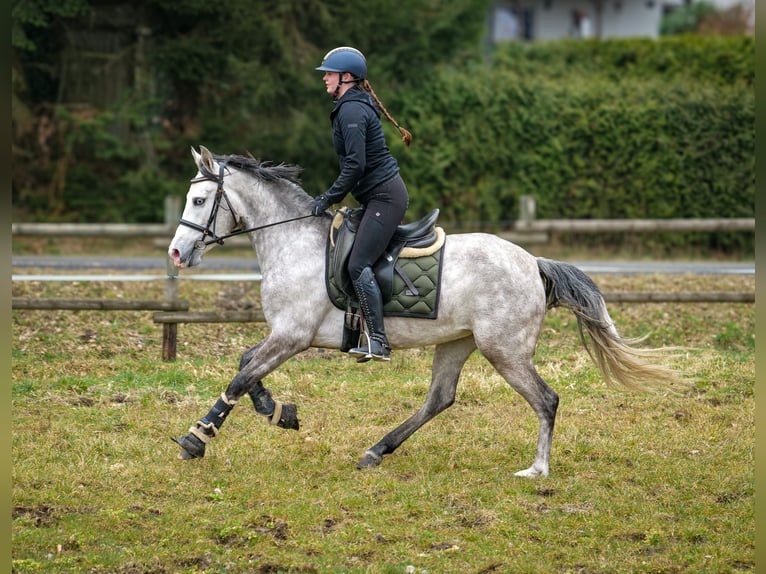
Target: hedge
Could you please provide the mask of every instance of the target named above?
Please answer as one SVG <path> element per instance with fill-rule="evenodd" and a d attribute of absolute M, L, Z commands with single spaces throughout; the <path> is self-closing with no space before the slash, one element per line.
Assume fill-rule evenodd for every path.
<path fill-rule="evenodd" d="M 663 40 L 621 40 L 597 42 L 560 42 L 529 46 L 513 44 L 500 51 L 491 65 L 465 70 L 443 69 L 420 91 L 403 95 L 399 103 L 416 137 L 411 150 L 395 149 L 411 193 L 411 211 L 422 213 L 435 206 L 441 207 L 443 220 L 458 226 L 477 221 L 491 227 L 518 218 L 518 198 L 526 193 L 535 196 L 539 218 L 650 218 L 753 217 L 755 196 L 754 155 L 755 94 L 752 80 L 753 44 L 750 38 L 687 38 Z M 680 63 L 698 52 L 707 54 L 692 66 Z"/>

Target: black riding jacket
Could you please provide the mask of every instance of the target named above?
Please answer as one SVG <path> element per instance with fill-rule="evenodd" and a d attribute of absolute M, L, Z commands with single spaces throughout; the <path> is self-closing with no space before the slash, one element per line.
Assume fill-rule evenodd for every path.
<path fill-rule="evenodd" d="M 339 158 L 340 174 L 325 194 L 331 204 L 339 203 L 350 191 L 359 204 L 364 205 L 375 196 L 374 189 L 399 173 L 398 162 L 391 154 L 386 142 L 380 119 L 380 112 L 371 95 L 354 85 L 336 103 L 330 115 L 333 128 L 333 141 L 336 152 Z"/>

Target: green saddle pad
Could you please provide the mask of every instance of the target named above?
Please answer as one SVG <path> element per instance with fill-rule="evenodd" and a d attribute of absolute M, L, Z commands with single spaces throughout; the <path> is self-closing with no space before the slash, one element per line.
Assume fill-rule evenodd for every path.
<path fill-rule="evenodd" d="M 442 228 L 436 227 L 437 239 L 432 246 L 413 248 L 405 247 L 399 255 L 393 279 L 393 288 L 391 298 L 384 302 L 384 316 L 436 319 L 438 315 L 439 289 L 440 290 L 443 247 L 447 237 Z M 345 312 L 349 307 L 358 308 L 357 301 L 346 294 L 342 288 L 340 278 L 336 277 L 335 266 L 331 264 L 335 246 L 331 237 L 328 242 L 326 273 L 326 282 L 328 294 L 334 305 Z M 409 281 L 404 280 L 399 273 L 404 273 Z M 408 282 L 416 288 L 416 294 L 411 289 Z M 331 236 L 334 231 L 331 227 Z"/>

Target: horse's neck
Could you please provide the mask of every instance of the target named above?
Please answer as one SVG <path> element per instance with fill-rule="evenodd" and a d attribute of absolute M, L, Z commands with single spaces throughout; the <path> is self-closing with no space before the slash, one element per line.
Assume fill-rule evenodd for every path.
<path fill-rule="evenodd" d="M 237 178 L 230 187 L 235 203 L 233 208 L 240 220 L 240 226 L 248 228 L 260 228 L 279 221 L 285 221 L 301 215 L 300 210 L 294 203 L 290 201 L 292 194 L 282 193 L 283 191 L 278 183 L 266 182 L 239 173 Z"/>
<path fill-rule="evenodd" d="M 309 208 L 296 201 L 295 193 L 291 190 L 280 189 L 279 185 L 266 182 L 257 182 L 238 195 L 240 205 L 236 208 L 241 219 L 241 224 L 244 228 L 257 230 L 249 234 L 261 268 L 285 264 L 300 265 L 305 263 L 306 258 L 323 253 L 323 245 L 317 231 L 317 220 L 313 218 L 292 220 L 307 215 Z"/>

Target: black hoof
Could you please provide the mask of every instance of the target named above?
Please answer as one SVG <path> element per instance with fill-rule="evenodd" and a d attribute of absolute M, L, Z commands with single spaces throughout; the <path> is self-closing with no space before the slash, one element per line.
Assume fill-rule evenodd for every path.
<path fill-rule="evenodd" d="M 204 457 L 206 445 L 199 439 L 193 435 L 188 434 L 177 439 L 171 438 L 175 443 L 181 446 L 182 450 L 178 457 L 185 460 Z"/>
<path fill-rule="evenodd" d="M 364 454 L 364 455 L 357 465 L 356 469 L 361 469 L 372 468 L 378 466 L 382 461 L 382 457 L 379 456 L 369 451 Z"/>
<path fill-rule="evenodd" d="M 277 426 L 285 429 L 294 430 L 299 430 L 299 421 L 297 415 L 297 406 L 294 404 L 283 404 L 279 421 L 277 422 Z"/>

